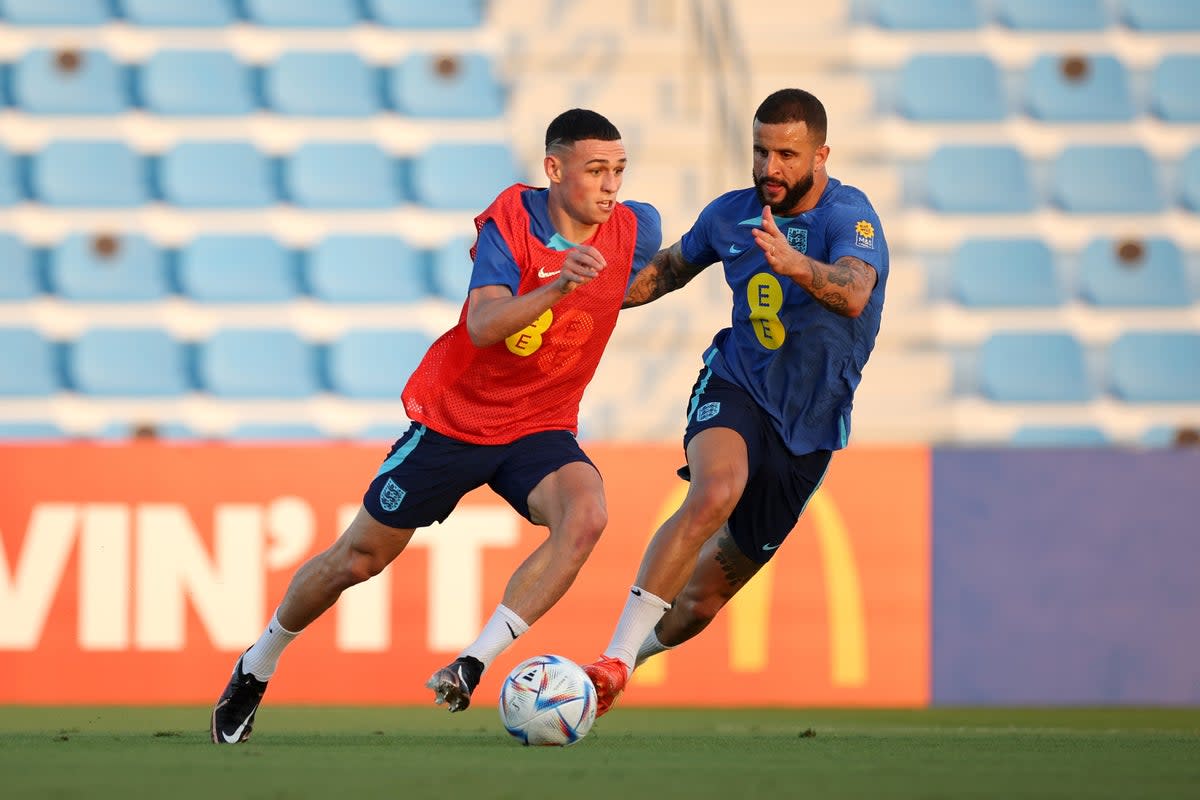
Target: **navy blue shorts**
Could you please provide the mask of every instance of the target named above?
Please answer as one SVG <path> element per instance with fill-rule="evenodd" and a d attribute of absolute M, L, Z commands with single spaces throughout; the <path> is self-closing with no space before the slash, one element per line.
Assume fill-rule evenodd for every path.
<path fill-rule="evenodd" d="M 705 367 L 694 386 L 688 409 L 688 421 L 684 436 L 684 448 L 698 432 L 712 428 L 734 429 L 745 440 L 748 457 L 748 476 L 746 488 L 728 521 L 731 536 L 745 556 L 757 563 L 766 564 L 795 526 L 808 501 L 818 488 L 826 472 L 832 454 L 831 450 L 819 450 L 798 456 L 791 453 L 775 429 L 769 416 L 741 387 L 715 376 Z M 681 478 L 690 479 L 689 468 L 685 466 L 678 471 Z"/>
<path fill-rule="evenodd" d="M 400 529 L 419 528 L 444 520 L 466 493 L 485 484 L 506 501 L 523 517 L 530 519 L 528 495 L 545 477 L 567 464 L 581 461 L 594 465 L 569 431 L 556 430 L 531 434 L 505 445 L 482 445 L 460 441 L 414 422 L 396 442 L 364 495 L 363 504 L 370 515 L 381 524 Z"/>

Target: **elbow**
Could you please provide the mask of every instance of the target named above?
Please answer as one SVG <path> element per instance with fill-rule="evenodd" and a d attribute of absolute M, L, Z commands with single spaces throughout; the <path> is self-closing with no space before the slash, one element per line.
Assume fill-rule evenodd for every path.
<path fill-rule="evenodd" d="M 466 327 L 469 338 L 473 345 L 478 348 L 484 348 L 496 343 L 497 339 L 483 326 L 476 323 L 474 325 L 472 320 L 468 319 Z"/>

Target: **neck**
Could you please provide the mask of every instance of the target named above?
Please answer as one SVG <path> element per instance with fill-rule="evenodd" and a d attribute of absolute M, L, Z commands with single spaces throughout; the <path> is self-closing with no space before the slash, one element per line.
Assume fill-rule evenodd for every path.
<path fill-rule="evenodd" d="M 813 184 L 811 188 L 801 199 L 785 216 L 795 216 L 811 210 L 817 206 L 823 194 L 828 183 L 828 176 L 824 171 L 814 173 Z"/>
<path fill-rule="evenodd" d="M 595 224 L 584 224 L 573 218 L 551 193 L 548 199 L 547 211 L 551 223 L 560 236 L 574 244 L 582 243 L 591 237 L 599 226 Z"/>

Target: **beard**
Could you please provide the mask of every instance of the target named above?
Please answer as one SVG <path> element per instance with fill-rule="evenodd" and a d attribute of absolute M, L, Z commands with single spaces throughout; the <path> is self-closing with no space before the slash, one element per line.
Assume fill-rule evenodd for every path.
<path fill-rule="evenodd" d="M 812 188 L 814 184 L 814 176 L 812 171 L 792 185 L 784 184 L 785 189 L 783 197 L 777 202 L 769 203 L 762 188 L 767 179 L 752 175 L 758 200 L 761 205 L 769 205 L 773 214 L 786 216 L 790 211 L 798 205 L 803 198 Z"/>

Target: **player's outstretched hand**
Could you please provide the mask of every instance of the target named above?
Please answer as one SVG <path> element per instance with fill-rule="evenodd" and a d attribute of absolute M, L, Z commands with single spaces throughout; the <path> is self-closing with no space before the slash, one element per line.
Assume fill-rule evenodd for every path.
<path fill-rule="evenodd" d="M 568 293 L 597 277 L 606 266 L 606 262 L 601 252 L 594 247 L 586 245 L 578 245 L 569 251 L 563 264 L 560 276 L 556 284 L 559 290 L 564 294 Z"/>
<path fill-rule="evenodd" d="M 762 216 L 763 223 L 761 228 L 756 228 L 751 231 L 756 243 L 763 251 L 767 261 L 772 270 L 781 275 L 792 275 L 798 270 L 795 260 L 799 254 L 789 243 L 785 235 L 780 231 L 775 222 L 769 206 L 764 206 Z"/>

